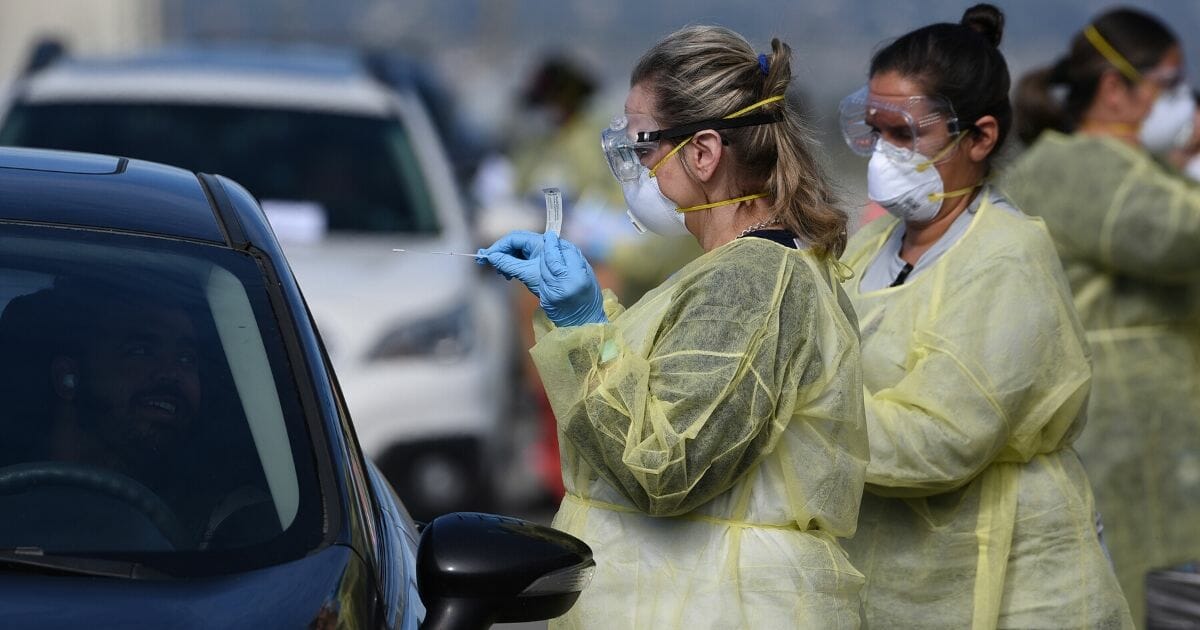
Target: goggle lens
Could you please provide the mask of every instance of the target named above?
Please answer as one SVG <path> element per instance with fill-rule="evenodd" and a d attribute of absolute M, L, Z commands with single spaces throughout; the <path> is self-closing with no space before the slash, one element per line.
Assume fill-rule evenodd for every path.
<path fill-rule="evenodd" d="M 623 183 L 635 181 L 639 178 L 642 165 L 640 155 L 657 147 L 657 142 L 636 143 L 630 135 L 628 120 L 623 116 L 618 116 L 613 118 L 609 128 L 604 130 L 601 134 L 601 144 L 607 161 L 614 176 L 618 181 Z"/>

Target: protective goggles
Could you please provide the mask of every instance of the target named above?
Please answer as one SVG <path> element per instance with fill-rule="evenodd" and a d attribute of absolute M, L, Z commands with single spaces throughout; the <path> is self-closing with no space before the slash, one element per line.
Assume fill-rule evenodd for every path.
<path fill-rule="evenodd" d="M 940 97 L 926 96 L 883 98 L 872 95 L 866 85 L 842 100 L 839 106 L 839 120 L 843 137 L 852 151 L 861 156 L 869 156 L 878 149 L 887 153 L 889 157 L 899 162 L 910 162 L 936 156 L 939 161 L 948 158 L 964 131 L 971 129 L 974 125 L 960 123 L 949 102 Z"/>
<path fill-rule="evenodd" d="M 706 130 L 715 131 L 774 123 L 783 119 L 780 113 L 747 114 L 755 109 L 784 99 L 783 95 L 765 99 L 722 118 L 704 120 L 664 129 L 659 129 L 657 124 L 651 117 L 638 115 L 618 115 L 613 118 L 609 127 L 601 133 L 601 145 L 611 170 L 618 181 L 624 183 L 638 181 L 642 166 L 641 158 L 655 151 L 663 141 L 675 141 L 686 137 L 671 152 L 656 164 L 655 168 L 684 146 L 694 134 Z"/>

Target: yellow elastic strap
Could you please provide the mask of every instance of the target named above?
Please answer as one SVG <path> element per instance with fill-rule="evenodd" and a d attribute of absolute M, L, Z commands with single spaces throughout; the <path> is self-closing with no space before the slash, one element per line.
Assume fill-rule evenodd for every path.
<path fill-rule="evenodd" d="M 1094 26 L 1089 24 L 1082 32 L 1088 40 L 1101 55 L 1128 79 L 1134 82 L 1139 82 L 1142 77 L 1141 73 L 1105 39 Z"/>
<path fill-rule="evenodd" d="M 764 99 L 724 117 L 725 119 L 739 117 L 753 110 L 775 102 L 781 101 L 785 98 L 782 94 Z"/>
<path fill-rule="evenodd" d="M 933 202 L 951 198 L 956 198 L 969 194 L 977 188 L 982 185 L 982 182 L 964 188 L 953 191 L 940 193 L 930 193 L 928 196 L 929 201 Z"/>
<path fill-rule="evenodd" d="M 943 159 L 953 150 L 966 134 L 966 131 L 960 131 L 955 136 L 954 140 L 936 154 L 929 160 L 917 165 L 915 169 L 918 173 L 923 172 Z"/>
<path fill-rule="evenodd" d="M 678 212 L 690 212 L 767 197 L 767 193 L 758 193 L 726 200 L 677 209 Z M 782 94 L 764 99 L 724 117 L 726 119 L 739 117 L 753 110 L 785 99 Z M 658 169 L 670 158 L 683 148 L 692 138 L 690 137 L 679 143 L 650 169 L 650 176 L 655 177 Z"/>
<path fill-rule="evenodd" d="M 675 146 L 672 150 L 656 163 L 649 171 L 650 177 L 656 177 L 656 171 L 670 158 L 683 148 L 693 137 L 689 137 Z"/>
<path fill-rule="evenodd" d="M 784 99 L 784 95 L 777 95 L 759 101 L 749 106 L 723 117 L 726 119 L 739 117 L 753 110 Z M 666 155 L 655 164 L 650 170 L 650 176 L 655 178 L 658 168 L 690 141 L 691 136 L 678 144 Z"/>
<path fill-rule="evenodd" d="M 767 197 L 768 193 L 758 193 L 726 200 L 709 203 L 683 208 L 678 208 L 677 211 L 683 213 L 708 209 L 720 206 L 739 203 L 745 201 Z"/>
<path fill-rule="evenodd" d="M 1140 125 L 1121 122 L 1089 122 L 1088 126 L 1094 128 L 1103 128 L 1117 134 L 1133 135 L 1138 133 L 1140 129 Z"/>

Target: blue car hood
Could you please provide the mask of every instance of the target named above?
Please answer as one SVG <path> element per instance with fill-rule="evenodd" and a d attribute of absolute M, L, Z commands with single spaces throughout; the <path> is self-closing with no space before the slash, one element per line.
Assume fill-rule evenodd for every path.
<path fill-rule="evenodd" d="M 360 627 L 368 623 L 375 605 L 374 582 L 359 557 L 346 546 L 333 545 L 300 560 L 243 573 L 212 577 L 162 580 L 148 580 L 13 573 L 0 568 L 0 625 L 7 629 L 86 628 L 291 628 Z"/>

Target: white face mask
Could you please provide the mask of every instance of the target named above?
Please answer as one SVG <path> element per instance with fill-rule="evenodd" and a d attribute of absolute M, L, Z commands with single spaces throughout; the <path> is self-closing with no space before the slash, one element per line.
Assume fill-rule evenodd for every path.
<path fill-rule="evenodd" d="M 627 214 L 635 227 L 640 231 L 649 231 L 662 236 L 681 236 L 690 234 L 685 225 L 684 214 L 678 211 L 678 206 L 662 193 L 656 177 L 650 177 L 650 169 L 642 165 L 638 181 L 622 183 L 624 198 L 628 208 Z"/>
<path fill-rule="evenodd" d="M 1163 153 L 1182 146 L 1186 143 L 1192 134 L 1196 104 L 1189 86 L 1181 82 L 1176 88 L 1160 94 L 1155 101 L 1149 114 L 1142 124 L 1139 131 L 1139 141 L 1150 153 Z"/>
<path fill-rule="evenodd" d="M 1194 181 L 1200 182 L 1200 154 L 1198 156 L 1191 158 L 1184 167 L 1184 171 L 1185 175 Z"/>
<path fill-rule="evenodd" d="M 888 155 L 885 148 L 876 147 L 868 163 L 868 197 L 890 213 L 903 221 L 920 223 L 932 220 L 937 214 L 942 205 L 944 186 L 938 170 L 923 156 L 916 154 L 912 160 L 901 163 Z M 925 168 L 917 168 L 922 164 L 927 164 Z"/>

